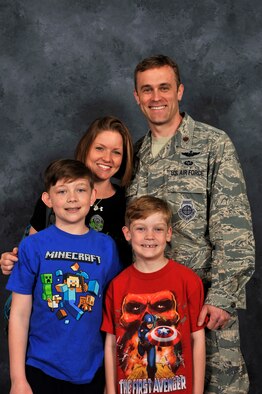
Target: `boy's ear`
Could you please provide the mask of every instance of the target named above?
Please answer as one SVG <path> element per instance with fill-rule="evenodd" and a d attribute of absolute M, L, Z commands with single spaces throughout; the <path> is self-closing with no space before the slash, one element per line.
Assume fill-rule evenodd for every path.
<path fill-rule="evenodd" d="M 93 205 L 96 199 L 97 192 L 98 191 L 94 188 L 91 193 L 90 204 L 90 206 L 94 206 Z"/>
<path fill-rule="evenodd" d="M 122 227 L 122 231 L 125 237 L 126 241 L 130 241 L 131 239 L 131 234 L 128 227 L 127 226 L 123 226 L 125 227 Z"/>
<path fill-rule="evenodd" d="M 172 237 L 172 226 L 169 226 L 168 231 L 167 229 L 166 241 L 169 242 L 171 241 Z"/>
<path fill-rule="evenodd" d="M 42 195 L 42 200 L 44 203 L 48 208 L 52 208 L 52 204 L 49 193 L 47 192 L 43 192 Z"/>

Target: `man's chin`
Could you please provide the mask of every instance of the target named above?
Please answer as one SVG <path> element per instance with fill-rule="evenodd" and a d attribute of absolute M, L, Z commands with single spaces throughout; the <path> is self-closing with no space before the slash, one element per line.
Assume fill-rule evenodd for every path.
<path fill-rule="evenodd" d="M 149 121 L 152 125 L 159 126 L 163 125 L 167 123 L 167 121 L 162 119 L 163 120 L 158 119 L 160 120 L 153 119 L 149 119 Z"/>

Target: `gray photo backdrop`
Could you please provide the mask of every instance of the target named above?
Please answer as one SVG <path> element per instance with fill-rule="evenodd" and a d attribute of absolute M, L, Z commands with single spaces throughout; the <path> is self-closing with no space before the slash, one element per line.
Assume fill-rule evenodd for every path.
<path fill-rule="evenodd" d="M 261 248 L 258 234 L 261 234 L 261 105 L 262 99 L 261 78 L 261 45 L 262 41 L 261 18 L 261 2 L 257 0 L 204 0 L 200 1 L 186 0 L 132 0 L 127 1 L 81 0 L 0 0 L 0 119 L 0 176 L 1 252 L 8 250 L 18 243 L 24 228 L 28 222 L 35 202 L 42 189 L 42 173 L 47 164 L 53 159 L 73 156 L 75 145 L 92 120 L 99 116 L 111 114 L 120 117 L 128 126 L 135 141 L 146 132 L 147 125 L 133 98 L 133 71 L 136 64 L 144 57 L 160 53 L 169 55 L 178 62 L 185 87 L 182 108 L 195 118 L 227 131 L 236 146 L 246 178 L 249 198 L 251 203 L 257 244 L 257 270 L 248 285 L 247 310 L 240 313 L 241 325 L 241 343 L 251 379 L 250 394 L 262 393 L 261 362 L 262 356 L 261 319 Z M 2 394 L 9 393 L 9 383 L 7 343 L 2 315 L 3 304 L 8 292 L 4 290 L 6 277 L 1 276 L 0 386 Z"/>

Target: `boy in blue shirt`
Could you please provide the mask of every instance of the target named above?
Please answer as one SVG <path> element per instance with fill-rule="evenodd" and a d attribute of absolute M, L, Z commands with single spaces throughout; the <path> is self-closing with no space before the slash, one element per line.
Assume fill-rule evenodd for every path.
<path fill-rule="evenodd" d="M 48 228 L 23 240 L 19 247 L 19 260 L 12 273 L 6 288 L 12 291 L 12 305 L 9 326 L 9 339 L 11 394 L 40 394 L 49 392 L 64 393 L 103 393 L 104 388 L 103 369 L 103 342 L 100 330 L 102 315 L 102 302 L 104 289 L 108 283 L 120 270 L 119 260 L 114 241 L 108 236 L 88 228 L 85 224 L 85 219 L 90 207 L 94 203 L 96 193 L 94 189 L 92 175 L 83 163 L 73 160 L 58 160 L 49 165 L 45 173 L 45 191 L 42 196 L 44 203 L 56 213 L 56 223 Z"/>

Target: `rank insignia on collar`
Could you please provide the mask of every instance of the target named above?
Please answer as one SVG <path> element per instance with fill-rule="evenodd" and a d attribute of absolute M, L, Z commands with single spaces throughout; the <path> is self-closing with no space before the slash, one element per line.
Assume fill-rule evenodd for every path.
<path fill-rule="evenodd" d="M 193 161 L 187 160 L 183 162 L 185 163 L 184 164 L 188 166 L 192 166 L 194 164 Z"/>
<path fill-rule="evenodd" d="M 200 152 L 195 152 L 191 150 L 188 152 L 181 152 L 182 157 L 183 156 L 190 157 L 196 156 L 200 154 Z"/>
<path fill-rule="evenodd" d="M 178 211 L 178 214 L 181 219 L 188 222 L 191 220 L 195 217 L 197 212 L 195 208 L 192 200 L 183 200 Z"/>

